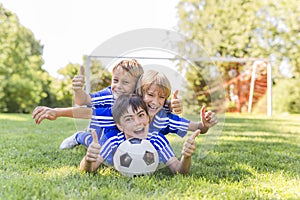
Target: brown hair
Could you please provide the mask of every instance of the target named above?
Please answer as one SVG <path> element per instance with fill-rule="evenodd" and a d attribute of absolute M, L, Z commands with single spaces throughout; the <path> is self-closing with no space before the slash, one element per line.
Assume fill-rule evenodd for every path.
<path fill-rule="evenodd" d="M 123 60 L 113 67 L 112 72 L 113 73 L 118 69 L 120 68 L 125 71 L 129 73 L 131 75 L 137 79 L 144 73 L 144 71 L 140 63 L 138 63 L 138 61 L 134 59 L 130 60 Z"/>
<path fill-rule="evenodd" d="M 149 89 L 151 85 L 156 85 L 163 91 L 166 96 L 166 99 L 170 96 L 171 92 L 171 85 L 168 79 L 163 73 L 154 70 L 150 70 L 148 71 L 140 77 L 137 83 L 136 92 L 139 95 L 143 97 L 145 92 Z"/>
<path fill-rule="evenodd" d="M 149 117 L 147 107 L 141 96 L 139 96 L 135 94 L 123 94 L 117 98 L 112 107 L 112 113 L 114 120 L 116 124 L 120 124 L 120 120 L 122 116 L 126 113 L 127 113 L 129 107 L 131 107 L 133 111 L 134 112 L 135 112 L 140 108 L 144 110 Z"/>

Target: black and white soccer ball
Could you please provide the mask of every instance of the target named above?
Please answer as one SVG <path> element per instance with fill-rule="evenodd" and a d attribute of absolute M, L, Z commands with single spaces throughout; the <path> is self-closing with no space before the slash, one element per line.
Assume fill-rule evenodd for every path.
<path fill-rule="evenodd" d="M 119 171 L 123 175 L 131 177 L 137 175 L 146 175 L 155 172 L 158 166 L 159 162 L 158 154 L 156 150 L 149 140 L 142 139 L 136 138 L 130 138 L 119 145 L 114 155 L 113 160 L 115 169 Z"/>

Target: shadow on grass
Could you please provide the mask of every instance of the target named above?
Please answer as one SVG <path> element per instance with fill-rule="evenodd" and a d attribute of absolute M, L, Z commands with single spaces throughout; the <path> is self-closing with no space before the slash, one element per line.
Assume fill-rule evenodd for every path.
<path fill-rule="evenodd" d="M 298 143 L 299 137 L 296 130 L 300 130 L 300 125 L 291 121 L 282 119 L 246 118 L 232 118 L 228 117 L 225 124 L 222 135 L 214 146 L 209 153 L 204 159 L 200 159 L 200 155 L 194 154 L 190 175 L 199 178 L 203 178 L 216 183 L 227 181 L 232 182 L 237 182 L 257 176 L 257 174 L 272 173 L 282 173 L 288 176 L 295 177 L 300 177 L 300 148 Z M 177 150 L 182 148 L 182 142 L 174 140 L 172 144 Z M 211 144 L 200 143 L 201 147 Z M 288 129 L 282 128 L 282 125 L 289 127 Z"/>
<path fill-rule="evenodd" d="M 195 175 L 199 177 L 203 177 L 214 182 L 227 181 L 235 182 L 236 181 L 240 181 L 249 177 L 253 177 L 258 173 L 266 173 L 283 172 L 288 175 L 293 176 L 300 176 L 300 151 L 298 146 L 287 143 L 279 142 L 270 142 L 244 141 L 239 143 L 235 141 L 228 141 L 223 144 L 216 145 L 213 151 L 205 159 L 197 159 L 197 157 L 193 159 L 191 174 Z M 228 152 L 229 148 L 231 152 Z"/>

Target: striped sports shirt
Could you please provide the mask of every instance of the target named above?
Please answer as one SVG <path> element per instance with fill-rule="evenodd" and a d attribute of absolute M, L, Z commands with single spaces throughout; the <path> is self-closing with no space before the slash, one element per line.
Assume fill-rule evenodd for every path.
<path fill-rule="evenodd" d="M 117 129 L 110 129 L 109 133 L 105 134 L 109 137 L 101 137 L 100 141 L 99 142 L 101 146 L 100 155 L 108 164 L 113 165 L 113 156 L 119 145 L 126 140 L 125 135 Z M 165 136 L 157 132 L 151 132 L 153 133 L 149 133 L 147 138 L 155 148 L 157 150 L 159 158 L 159 162 L 166 164 L 168 160 L 175 156 L 175 154 L 173 150 Z"/>
<path fill-rule="evenodd" d="M 111 108 L 114 102 L 112 91 L 110 86 L 94 94 L 90 94 L 92 100 L 93 112 L 90 124 L 90 128 L 98 130 L 103 128 L 107 129 L 108 128 L 116 128 L 112 115 Z M 164 105 L 163 109 L 160 110 L 155 116 L 151 123 L 150 122 L 149 132 L 159 132 L 165 135 L 169 133 L 174 133 L 180 136 L 180 137 L 184 137 L 187 133 L 188 128 L 190 121 L 184 118 L 182 118 L 175 114 L 171 113 L 169 109 L 168 110 L 168 105 Z"/>

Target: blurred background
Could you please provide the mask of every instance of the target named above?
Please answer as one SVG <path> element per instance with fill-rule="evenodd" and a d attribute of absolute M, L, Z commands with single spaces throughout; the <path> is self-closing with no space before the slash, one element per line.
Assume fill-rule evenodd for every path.
<path fill-rule="evenodd" d="M 268 1 L 256 0 L 250 1 L 242 0 L 233 0 L 223 1 L 213 0 L 207 1 L 203 0 L 193 1 L 183 0 L 165 2 L 157 1 L 148 2 L 144 1 L 111 1 L 107 2 L 95 1 L 53 1 L 45 3 L 36 0 L 12 1 L 0 1 L 0 113 L 31 113 L 34 107 L 38 105 L 46 105 L 50 107 L 61 107 L 72 106 L 72 77 L 79 72 L 79 65 L 85 65 L 89 54 L 100 44 L 106 40 L 120 33 L 141 28 L 160 28 L 173 30 L 183 35 L 187 43 L 178 43 L 177 47 L 182 54 L 193 58 L 193 63 L 188 65 L 186 61 L 179 60 L 173 62 L 175 74 L 181 74 L 182 78 L 187 84 L 187 92 L 180 95 L 186 106 L 185 112 L 193 112 L 193 108 L 189 108 L 191 99 L 200 104 L 204 103 L 214 110 L 222 109 L 221 111 L 241 113 L 246 112 L 267 114 L 271 96 L 271 108 L 273 114 L 300 113 L 300 81 L 299 77 L 300 69 L 300 9 L 298 0 L 286 0 Z M 90 83 L 92 91 L 96 91 L 110 85 L 111 74 L 108 68 L 102 65 L 101 59 L 94 59 L 89 67 L 91 72 Z M 189 49 L 189 41 L 205 48 L 205 52 Z M 225 108 L 219 108 L 221 103 Z M 210 58 L 208 63 L 205 58 Z M 212 79 L 217 74 L 218 78 Z"/>

